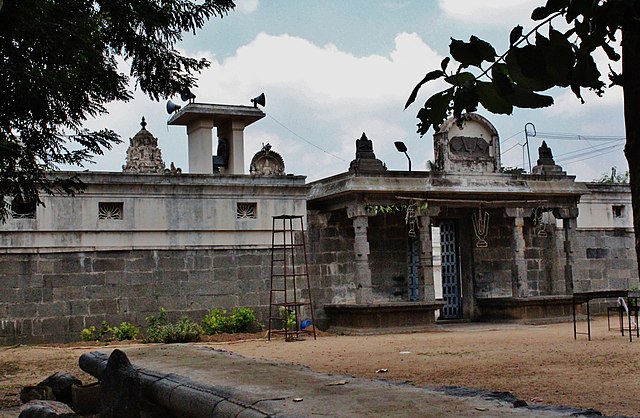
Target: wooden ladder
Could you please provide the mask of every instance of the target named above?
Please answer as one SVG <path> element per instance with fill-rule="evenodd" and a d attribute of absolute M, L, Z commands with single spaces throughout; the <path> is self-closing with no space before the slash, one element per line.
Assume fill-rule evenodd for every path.
<path fill-rule="evenodd" d="M 299 339 L 305 333 L 312 334 L 316 340 L 315 324 L 305 241 L 303 219 L 303 215 L 273 215 L 272 233 L 270 283 L 270 292 L 268 341 L 272 334 L 284 334 L 286 342 Z M 310 316 L 310 325 L 301 319 L 301 315 L 307 311 Z M 281 328 L 275 329 L 275 324 L 281 324 Z M 307 287 L 299 289 L 301 285 Z M 296 234 L 299 238 L 296 243 Z"/>

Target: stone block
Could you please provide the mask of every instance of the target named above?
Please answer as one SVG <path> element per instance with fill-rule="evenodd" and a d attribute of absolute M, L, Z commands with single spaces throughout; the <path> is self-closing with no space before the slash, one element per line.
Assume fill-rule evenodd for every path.
<path fill-rule="evenodd" d="M 38 303 L 42 302 L 43 300 L 43 293 L 41 288 L 27 288 L 22 290 L 24 302 L 29 303 L 33 302 Z"/>
<path fill-rule="evenodd" d="M 226 253 L 216 252 L 213 258 L 213 269 L 228 269 L 236 267 L 237 263 L 235 255 L 232 253 Z"/>
<path fill-rule="evenodd" d="M 89 312 L 91 316 L 99 315 L 103 315 L 116 314 L 118 310 L 117 302 L 112 299 L 98 299 L 94 300 L 89 300 Z"/>
<path fill-rule="evenodd" d="M 260 266 L 256 267 L 249 267 L 241 265 L 237 270 L 237 276 L 239 281 L 256 279 L 262 277 L 262 270 Z"/>
<path fill-rule="evenodd" d="M 89 300 L 76 300 L 68 302 L 69 310 L 69 315 L 90 315 L 89 306 Z"/>
<path fill-rule="evenodd" d="M 153 294 L 153 286 L 150 284 L 141 284 L 139 285 L 133 285 L 125 286 L 122 291 L 122 296 L 131 298 L 144 297 L 151 297 Z"/>
<path fill-rule="evenodd" d="M 183 312 L 188 305 L 185 296 L 159 296 L 157 299 L 157 303 L 159 307 L 163 307 L 168 311 L 178 311 Z"/>
<path fill-rule="evenodd" d="M 69 302 L 63 301 L 58 301 L 44 304 L 37 304 L 37 318 L 58 317 L 62 317 L 70 314 L 71 310 Z"/>
<path fill-rule="evenodd" d="M 202 279 L 197 281 L 188 281 L 183 284 L 183 290 L 184 294 L 188 297 L 197 296 L 208 296 L 218 294 L 224 294 L 228 293 L 227 289 L 222 289 L 221 282 L 215 282 L 212 280 L 203 281 Z"/>
<path fill-rule="evenodd" d="M 136 254 L 141 256 L 139 256 L 125 259 L 125 264 L 124 269 L 128 272 L 148 271 L 152 271 L 157 268 L 157 264 L 156 260 L 151 252 L 146 252 L 148 253 Z"/>
<path fill-rule="evenodd" d="M 185 257 L 167 257 L 161 256 L 158 260 L 158 269 L 162 271 L 167 270 L 185 270 Z"/>
<path fill-rule="evenodd" d="M 20 303 L 14 304 L 9 306 L 9 318 L 32 318 L 36 317 L 39 304 L 33 303 Z"/>
<path fill-rule="evenodd" d="M 98 272 L 121 272 L 125 270 L 125 259 L 121 258 L 100 258 L 93 260 L 93 271 Z"/>
<path fill-rule="evenodd" d="M 75 255 L 71 255 L 60 259 L 54 260 L 53 265 L 53 274 L 63 274 L 82 273 L 91 271 L 91 265 L 86 265 L 85 259 L 76 257 Z"/>
<path fill-rule="evenodd" d="M 177 270 L 163 270 L 161 276 L 163 281 L 167 282 L 168 281 L 173 283 L 173 286 L 176 286 L 176 283 L 188 280 L 188 272 L 183 270 L 175 271 Z"/>
<path fill-rule="evenodd" d="M 237 268 L 233 267 L 234 268 L 223 267 L 219 268 L 217 267 L 213 269 L 215 281 L 234 281 L 238 279 L 238 272 Z"/>
<path fill-rule="evenodd" d="M 133 272 L 126 272 L 123 277 L 122 284 L 126 286 L 129 285 L 149 285 L 153 283 L 154 279 L 154 273 L 150 272 L 142 272 L 137 271 Z"/>
<path fill-rule="evenodd" d="M 85 291 L 86 297 L 91 300 L 98 299 L 109 299 L 116 298 L 122 295 L 122 286 L 106 285 L 101 286 L 86 286 Z"/>
<path fill-rule="evenodd" d="M 204 270 L 200 271 L 192 271 L 188 272 L 188 276 L 187 281 L 190 282 L 208 282 L 213 281 L 214 277 L 214 275 L 212 271 L 208 270 Z"/>
<path fill-rule="evenodd" d="M 86 297 L 85 292 L 85 287 L 81 286 L 72 286 L 70 287 L 58 287 L 51 289 L 52 297 L 52 301 L 66 301 L 83 299 Z"/>
<path fill-rule="evenodd" d="M 54 272 L 54 261 L 50 259 L 39 259 L 37 262 L 37 269 L 38 273 L 43 274 L 53 274 Z"/>
<path fill-rule="evenodd" d="M 85 327 L 86 329 L 87 325 L 85 322 L 85 317 L 83 316 L 72 316 L 68 318 L 69 324 L 69 331 L 73 333 L 77 333 L 79 337 L 81 332 Z"/>
<path fill-rule="evenodd" d="M 57 336 L 62 335 L 69 331 L 68 326 L 68 322 L 67 318 L 63 317 L 57 317 L 55 318 L 44 318 L 40 320 L 42 328 L 43 335 L 48 336 Z"/>
<path fill-rule="evenodd" d="M 193 269 L 198 271 L 201 270 L 209 270 L 213 268 L 213 257 L 209 255 L 201 254 L 197 254 L 194 258 Z"/>
<path fill-rule="evenodd" d="M 213 297 L 213 306 L 220 307 L 228 310 L 239 306 L 239 295 L 220 295 Z"/>

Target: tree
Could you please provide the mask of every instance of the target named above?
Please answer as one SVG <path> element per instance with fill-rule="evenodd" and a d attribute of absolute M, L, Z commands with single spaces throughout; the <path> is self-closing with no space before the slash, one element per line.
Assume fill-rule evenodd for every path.
<path fill-rule="evenodd" d="M 418 131 L 422 136 L 432 127 L 436 132 L 443 120 L 452 115 L 462 124 L 466 112 L 476 111 L 479 104 L 493 114 L 511 114 L 514 107 L 527 108 L 539 108 L 553 105 L 553 97 L 540 93 L 555 87 L 569 87 L 582 103 L 581 88 L 587 88 L 602 96 L 606 86 L 593 58 L 594 51 L 602 49 L 611 61 L 622 61 L 622 72 L 618 74 L 610 68 L 609 78 L 610 86 L 619 86 L 623 89 L 626 138 L 625 153 L 629 168 L 637 258 L 640 271 L 640 77 L 640 0 L 548 0 L 545 5 L 537 8 L 532 13 L 531 18 L 539 23 L 526 34 L 520 25 L 510 31 L 510 47 L 499 57 L 491 44 L 474 36 L 468 42 L 452 39 L 450 46 L 450 56 L 442 61 L 441 68 L 430 72 L 415 87 L 408 99 L 405 108 L 415 101 L 418 92 L 424 84 L 442 78 L 451 86 L 429 97 L 418 113 Z M 553 22 L 563 17 L 570 29 L 562 32 L 553 27 Z M 451 58 L 460 64 L 455 70 L 447 72 Z M 621 54 L 615 48 L 619 43 Z"/>
<path fill-rule="evenodd" d="M 617 167 L 612 167 L 610 174 L 604 172 L 600 178 L 594 180 L 594 182 L 602 183 L 607 184 L 629 184 L 629 171 L 625 171 L 622 175 L 617 173 Z"/>
<path fill-rule="evenodd" d="M 186 31 L 196 32 L 213 16 L 222 16 L 234 7 L 233 0 L 206 0 L 197 2 L 189 0 L 26 0 L 7 2 L 0 1 L 0 90 L 2 97 L 0 104 L 0 221 L 6 221 L 11 202 L 22 204 L 42 204 L 40 193 L 74 193 L 82 189 L 82 184 L 76 176 L 56 176 L 60 164 L 81 166 L 121 141 L 113 130 L 90 131 L 81 126 L 87 118 L 106 113 L 105 104 L 114 101 L 128 101 L 133 97 L 127 86 L 131 77 L 142 91 L 154 100 L 168 97 L 196 85 L 194 75 L 210 64 L 206 61 L 183 56 L 174 48 Z M 118 71 L 117 58 L 123 58 L 131 65 L 129 76 Z"/>

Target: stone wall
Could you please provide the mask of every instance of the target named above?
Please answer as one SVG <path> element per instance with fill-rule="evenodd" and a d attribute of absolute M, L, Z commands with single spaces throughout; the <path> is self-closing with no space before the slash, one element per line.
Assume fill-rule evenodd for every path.
<path fill-rule="evenodd" d="M 628 228 L 617 228 L 596 230 L 592 229 L 582 229 L 578 228 L 576 232 L 576 244 L 573 249 L 575 258 L 574 273 L 574 292 L 614 289 L 630 289 L 639 287 L 637 263 L 634 245 L 635 239 L 633 230 Z"/>
<path fill-rule="evenodd" d="M 382 214 L 369 217 L 368 239 L 370 248 L 369 261 L 372 273 L 372 287 L 374 301 L 384 302 L 395 301 L 408 301 L 407 254 L 407 241 L 408 235 L 403 212 L 394 214 Z"/>
<path fill-rule="evenodd" d="M 474 292 L 476 297 L 512 297 L 512 266 L 513 262 L 512 233 L 507 223 L 510 219 L 505 217 L 502 209 L 489 210 L 489 230 L 486 239 L 488 247 L 480 248 L 476 246 L 478 240 L 475 236 L 471 239 L 474 276 Z M 467 234 L 475 235 L 473 229 L 469 230 L 461 230 L 458 235 Z M 466 257 L 462 253 L 460 257 Z"/>
<path fill-rule="evenodd" d="M 327 213 L 320 213 L 311 210 L 307 215 L 308 220 L 307 229 L 308 243 L 307 247 L 312 277 L 312 289 L 314 300 L 314 306 L 318 307 L 314 313 L 320 328 L 326 321 L 326 315 L 321 308 L 326 304 L 336 304 L 355 303 L 354 262 L 355 255 L 353 247 L 354 233 L 352 220 L 348 218 L 345 211 L 335 211 Z"/>
<path fill-rule="evenodd" d="M 187 249 L 181 250 L 144 250 L 33 254 L 4 254 L 0 256 L 0 345 L 30 343 L 77 341 L 83 328 L 93 325 L 98 327 L 104 319 L 114 326 L 126 320 L 138 326 L 144 326 L 146 316 L 158 313 L 160 307 L 164 307 L 173 321 L 186 313 L 198 322 L 206 312 L 213 308 L 229 309 L 239 306 L 255 308 L 258 320 L 266 322 L 268 318 L 270 267 L 270 249 L 241 250 L 237 249 Z"/>

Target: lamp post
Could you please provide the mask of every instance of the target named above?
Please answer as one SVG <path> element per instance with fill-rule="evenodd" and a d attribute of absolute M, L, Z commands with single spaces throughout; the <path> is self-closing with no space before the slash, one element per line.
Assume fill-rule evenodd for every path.
<path fill-rule="evenodd" d="M 407 152 L 407 148 L 403 141 L 395 141 L 394 144 L 397 150 L 400 152 L 404 153 L 408 160 L 408 170 L 411 171 L 411 160 Z"/>

